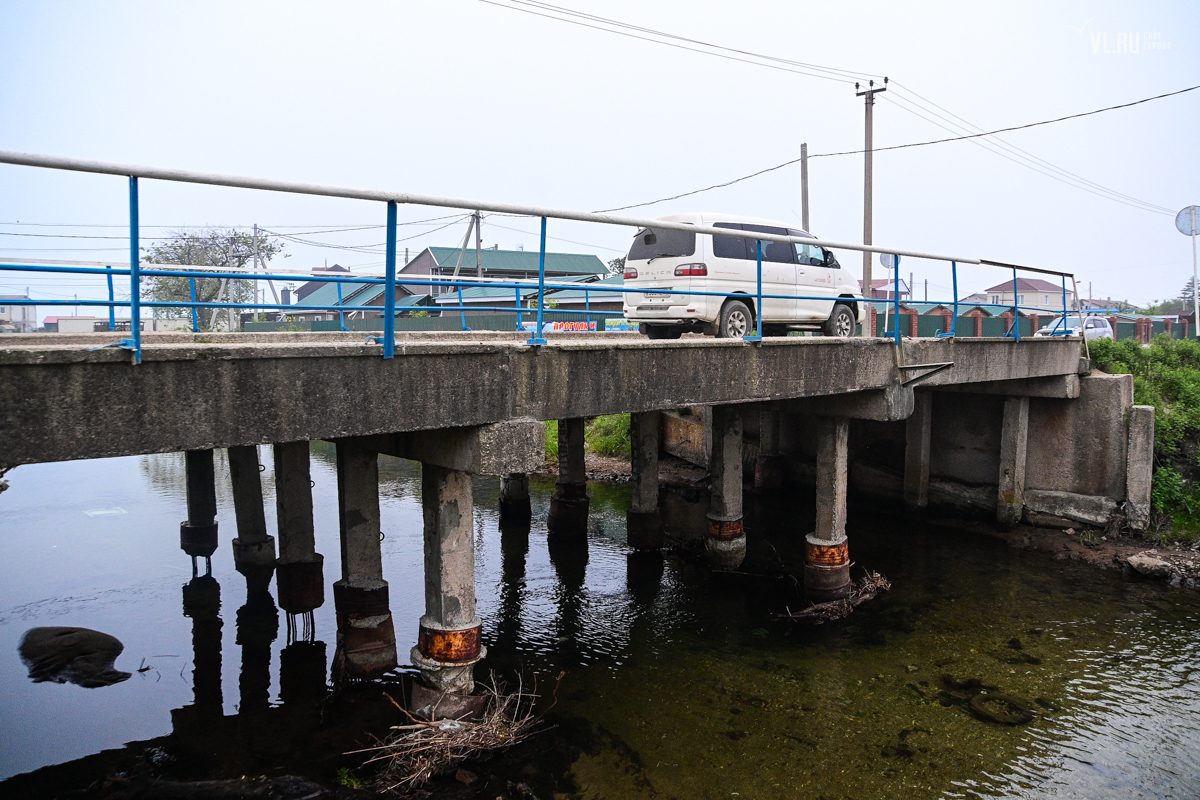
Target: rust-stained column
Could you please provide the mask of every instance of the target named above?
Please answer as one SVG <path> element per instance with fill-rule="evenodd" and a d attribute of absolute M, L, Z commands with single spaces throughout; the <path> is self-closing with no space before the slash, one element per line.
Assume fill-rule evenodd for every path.
<path fill-rule="evenodd" d="M 848 545 L 845 533 L 848 477 L 848 419 L 844 417 L 817 417 L 816 422 L 817 446 L 816 531 L 806 537 L 806 558 L 804 581 L 807 596 L 816 603 L 847 597 L 850 589 Z"/>
<path fill-rule="evenodd" d="M 425 612 L 420 621 L 418 644 L 411 652 L 412 663 L 421 670 L 424 688 L 414 684 L 412 709 L 419 715 L 457 718 L 472 704 L 464 697 L 474 691 L 473 665 L 485 655 L 480 636 L 482 622 L 476 614 L 475 569 L 473 521 L 472 477 L 470 473 L 422 464 L 422 496 L 424 520 Z"/>
<path fill-rule="evenodd" d="M 523 526 L 528 527 L 531 523 L 532 516 L 529 489 L 529 478 L 527 473 L 514 473 L 501 478 L 501 490 L 499 500 L 499 519 L 501 527 Z"/>
<path fill-rule="evenodd" d="M 705 544 L 710 564 L 717 570 L 736 570 L 745 558 L 746 540 L 743 527 L 742 421 L 740 410 L 733 406 L 713 406 L 712 411 L 712 447 L 710 461 L 710 470 L 712 482 Z"/>
<path fill-rule="evenodd" d="M 759 416 L 759 429 L 758 456 L 755 464 L 754 487 L 757 492 L 769 492 L 778 490 L 782 487 L 785 464 L 783 457 L 779 453 L 779 440 L 780 416 L 778 411 L 760 411 Z"/>
<path fill-rule="evenodd" d="M 586 538 L 589 503 L 586 486 L 586 469 L 584 455 L 584 443 L 585 421 L 582 417 L 558 421 L 558 442 L 559 476 L 548 514 L 547 523 L 548 532 L 551 536 L 564 535 Z"/>
<path fill-rule="evenodd" d="M 378 453 L 355 445 L 353 439 L 336 441 L 339 518 L 341 548 L 342 578 L 333 585 L 338 628 L 338 655 L 335 660 L 347 678 L 375 678 L 397 666 L 396 643 L 389 602 L 388 583 L 383 579 L 378 484 Z"/>
<path fill-rule="evenodd" d="M 1024 501 L 1029 405 L 1029 397 L 1006 397 L 1003 412 L 997 511 L 997 522 L 1001 527 L 1010 528 L 1020 522 L 1023 513 Z"/>
<path fill-rule="evenodd" d="M 276 560 L 275 539 L 267 534 L 257 447 L 253 446 L 236 446 L 228 448 L 228 456 L 237 527 L 237 537 L 232 540 L 235 567 L 253 586 L 255 591 L 267 589 Z"/>
<path fill-rule="evenodd" d="M 658 459 L 660 440 L 660 413 L 655 411 L 630 414 L 631 470 L 631 497 L 627 515 L 627 536 L 629 545 L 638 550 L 659 550 L 663 544 L 663 534 L 662 521 L 658 507 L 659 492 Z"/>
<path fill-rule="evenodd" d="M 915 392 L 914 397 L 914 410 L 906 421 L 906 438 L 904 484 L 904 502 L 909 509 L 922 509 L 928 505 L 929 471 L 931 447 L 932 394 L 928 392 Z"/>
<path fill-rule="evenodd" d="M 324 603 L 323 556 L 315 552 L 315 545 L 309 441 L 298 441 L 274 444 L 273 451 L 279 557 L 276 564 L 276 576 L 279 606 L 291 615 L 309 614 Z"/>
<path fill-rule="evenodd" d="M 214 453 L 211 449 L 185 451 L 187 519 L 180 523 L 180 548 L 193 559 L 193 575 L 197 573 L 197 557 L 206 559 L 207 572 L 211 573 L 211 556 L 216 551 L 218 540 L 218 525 L 215 519 L 217 509 L 216 504 L 214 469 Z"/>

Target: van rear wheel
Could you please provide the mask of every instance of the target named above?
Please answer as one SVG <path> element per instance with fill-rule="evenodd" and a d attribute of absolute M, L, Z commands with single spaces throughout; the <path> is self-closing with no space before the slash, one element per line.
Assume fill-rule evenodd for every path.
<path fill-rule="evenodd" d="M 752 325 L 752 315 L 747 305 L 741 301 L 731 300 L 726 302 L 722 308 L 719 320 L 717 334 L 717 338 L 741 338 L 749 333 Z"/>
<path fill-rule="evenodd" d="M 854 311 L 848 305 L 841 303 L 836 303 L 830 316 L 823 327 L 824 336 L 849 337 L 853 334 L 856 322 Z"/>

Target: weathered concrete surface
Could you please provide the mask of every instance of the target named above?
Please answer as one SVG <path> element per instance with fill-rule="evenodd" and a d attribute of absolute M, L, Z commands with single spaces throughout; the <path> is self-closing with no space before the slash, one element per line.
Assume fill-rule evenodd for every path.
<path fill-rule="evenodd" d="M 1120 500 L 1125 499 L 1127 452 L 1127 413 L 1133 403 L 1133 379 L 1131 375 L 1109 375 L 1097 372 L 1082 378 L 1079 397 L 1075 400 L 1030 399 L 1029 440 L 1030 444 L 1026 478 L 1028 488 L 1063 491 L 1085 495 L 1104 496 Z"/>
<path fill-rule="evenodd" d="M 925 508 L 928 504 L 932 411 L 933 399 L 931 394 L 926 391 L 915 395 L 913 412 L 906 421 L 906 440 L 904 474 L 904 499 L 906 506 L 912 509 Z"/>
<path fill-rule="evenodd" d="M 1029 408 L 1029 397 L 1005 397 L 1001 435 L 1000 469 L 998 482 L 997 521 L 1001 527 L 1009 528 L 1020 522 L 1025 501 Z"/>
<path fill-rule="evenodd" d="M 1035 516 L 1053 517 L 1062 520 L 1086 523 L 1097 526 L 1104 526 L 1117 508 L 1118 503 L 1109 497 L 1081 495 L 1068 492 L 1026 489 L 1024 501 L 1027 518 L 1036 524 Z"/>
<path fill-rule="evenodd" d="M 621 334 L 555 338 L 544 348 L 529 347 L 521 334 L 467 332 L 398 336 L 395 359 L 382 360 L 379 346 L 363 344 L 361 334 L 154 334 L 144 337 L 143 364 L 132 367 L 127 352 L 114 348 L 90 351 L 88 345 L 120 339 L 112 334 L 6 336 L 0 348 L 0 466 L 53 461 L 470 426 L 520 418 L 567 419 L 622 412 L 809 397 L 885 388 L 897 382 L 894 346 L 882 340 L 779 336 L 755 345 L 735 340 L 699 339 L 652 341 Z M 1070 374 L 1078 370 L 1079 341 L 974 339 L 953 341 L 921 339 L 905 343 L 906 363 L 956 362 L 956 366 L 921 383 L 923 387 Z"/>
<path fill-rule="evenodd" d="M 996 396 L 955 394 L 934 392 L 930 473 L 932 478 L 939 478 L 977 485 L 996 485 L 1000 462 L 1000 432 L 1004 398 Z"/>
<path fill-rule="evenodd" d="M 501 475 L 532 472 L 542 468 L 545 456 L 544 426 L 535 419 L 519 419 L 484 425 L 436 430 L 426 430 L 355 438 L 360 446 L 372 448 L 381 453 L 472 474 Z"/>
<path fill-rule="evenodd" d="M 1130 408 L 1128 432 L 1128 446 L 1126 472 L 1126 495 L 1125 514 L 1130 526 L 1136 530 L 1146 530 L 1149 524 L 1153 462 L 1155 407 L 1136 405 Z"/>
<path fill-rule="evenodd" d="M 807 413 L 822 416 L 836 416 L 845 418 L 880 421 L 896 421 L 906 419 L 914 412 L 914 391 L 911 387 L 894 384 L 883 389 L 852 392 L 847 394 L 777 402 L 771 405 L 789 412 Z"/>
<path fill-rule="evenodd" d="M 993 394 L 1011 396 L 1041 397 L 1067 399 L 1078 398 L 1080 390 L 1080 378 L 1075 374 L 1004 381 L 990 381 L 941 387 L 941 391 L 965 392 L 979 394 Z"/>
<path fill-rule="evenodd" d="M 707 444 L 710 432 L 702 419 L 693 415 L 685 415 L 675 411 L 665 410 L 661 412 L 661 423 L 662 449 L 668 454 L 705 467 L 709 460 L 709 450 Z"/>
<path fill-rule="evenodd" d="M 737 569 L 745 558 L 746 540 L 743 525 L 743 461 L 742 452 L 743 438 L 742 413 L 736 405 L 714 406 L 712 414 L 712 451 L 710 469 L 712 482 L 707 519 L 707 533 L 705 547 L 709 562 L 715 569 L 728 570 Z"/>

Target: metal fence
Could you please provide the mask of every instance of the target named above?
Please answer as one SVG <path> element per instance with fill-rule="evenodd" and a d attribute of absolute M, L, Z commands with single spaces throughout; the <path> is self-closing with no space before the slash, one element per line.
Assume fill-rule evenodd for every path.
<path fill-rule="evenodd" d="M 762 288 L 763 242 L 776 242 L 886 254 L 891 258 L 894 280 L 891 303 L 893 319 L 900 319 L 900 258 L 913 257 L 950 263 L 954 299 L 945 303 L 953 309 L 951 330 L 936 334 L 945 337 L 956 336 L 959 316 L 957 273 L 959 263 L 999 267 L 1012 272 L 1014 323 L 1006 326 L 1003 319 L 984 318 L 985 335 L 1007 336 L 1016 341 L 1031 331 L 1021 324 L 1017 277 L 1019 271 L 1058 276 L 1062 284 L 1062 316 L 1068 315 L 1066 280 L 1073 274 L 964 256 L 952 256 L 877 245 L 866 245 L 815 238 L 746 231 L 673 221 L 374 190 L 368 190 L 73 159 L 0 150 L 0 163 L 121 176 L 128 179 L 130 263 L 128 267 L 97 267 L 0 264 L 0 271 L 106 275 L 109 287 L 109 300 L 13 300 L 14 305 L 108 307 L 111 327 L 115 329 L 115 308 L 129 306 L 131 337 L 117 344 L 132 351 L 134 364 L 141 362 L 142 306 L 191 311 L 195 328 L 196 309 L 275 309 L 290 312 L 331 312 L 340 314 L 339 327 L 345 327 L 347 311 L 382 312 L 382 336 L 367 338 L 382 345 L 383 358 L 394 357 L 395 333 L 409 323 L 396 318 L 396 287 L 449 287 L 458 293 L 459 304 L 442 310 L 459 310 L 459 329 L 468 329 L 466 311 L 524 315 L 537 318 L 528 341 L 531 345 L 544 345 L 546 290 L 578 290 L 581 286 L 547 284 L 545 272 L 546 232 L 549 218 L 739 238 L 756 242 L 756 292 L 739 296 L 754 303 L 756 330 L 743 338 L 761 342 L 763 323 L 760 313 L 763 299 L 831 301 L 830 295 L 764 295 Z M 375 284 L 384 286 L 384 306 L 331 306 L 197 302 L 194 280 L 215 277 L 228 279 L 232 273 L 249 280 L 291 280 L 293 275 L 189 269 L 143 268 L 140 261 L 138 181 L 148 179 L 383 202 L 386 206 L 387 233 L 384 277 L 376 278 L 312 275 L 309 280 L 345 284 Z M 398 279 L 396 273 L 397 207 L 400 203 L 510 214 L 541 218 L 538 281 L 506 281 Z M 157 277 L 189 277 L 193 289 L 190 302 L 142 301 L 142 280 Z M 518 307 L 468 307 L 462 304 L 462 289 L 477 287 L 513 289 Z M 519 309 L 521 290 L 537 285 L 537 309 Z M 130 301 L 116 301 L 113 292 L 113 278 L 129 279 Z M 670 290 L 672 295 L 728 297 L 728 292 Z M 640 293 L 638 288 L 591 286 L 589 292 Z M 907 331 L 901 321 L 888 334 L 899 348 Z M 574 319 L 589 319 L 595 312 L 558 310 Z M 1064 324 L 1061 335 L 1070 333 Z"/>

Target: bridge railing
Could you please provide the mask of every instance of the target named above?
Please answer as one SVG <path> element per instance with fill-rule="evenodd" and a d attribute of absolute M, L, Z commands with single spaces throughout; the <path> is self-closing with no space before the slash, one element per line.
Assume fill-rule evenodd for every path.
<path fill-rule="evenodd" d="M 755 332 L 743 337 L 749 341 L 761 341 L 763 326 L 761 310 L 763 299 L 836 301 L 830 295 L 764 294 L 762 282 L 763 242 L 777 242 L 890 255 L 894 276 L 891 302 L 897 322 L 891 335 L 896 345 L 901 347 L 899 259 L 912 257 L 950 263 L 953 287 L 953 313 L 950 330 L 937 335 L 954 337 L 958 315 L 957 271 L 960 263 L 1011 269 L 1013 276 L 1013 322 L 1005 335 L 1019 341 L 1020 310 L 1046 310 L 1040 307 L 1019 305 L 1018 271 L 1060 276 L 1062 284 L 1062 318 L 1068 315 L 1066 281 L 1073 274 L 976 258 L 930 253 L 894 247 L 841 242 L 817 238 L 744 231 L 658 219 L 633 217 L 383 191 L 357 189 L 100 162 L 0 150 L 0 163 L 123 176 L 128 178 L 130 259 L 128 267 L 103 267 L 0 264 L 0 271 L 106 275 L 109 291 L 109 300 L 5 300 L 11 305 L 98 306 L 109 308 L 110 328 L 115 328 L 115 307 L 129 306 L 131 338 L 119 344 L 133 351 L 134 364 L 141 361 L 141 307 L 192 310 L 193 329 L 197 329 L 197 309 L 273 309 L 285 312 L 375 312 L 380 306 L 201 302 L 196 299 L 195 279 L 209 278 L 257 280 L 291 280 L 296 276 L 254 271 L 142 268 L 139 241 L 139 178 L 331 197 L 382 201 L 386 204 L 387 236 L 383 277 L 307 276 L 308 280 L 334 283 L 341 284 L 371 284 L 383 286 L 384 331 L 380 341 L 385 359 L 394 357 L 397 286 L 454 287 L 459 305 L 440 309 L 459 311 L 462 327 L 466 330 L 466 310 L 516 313 L 519 330 L 521 315 L 534 309 L 521 309 L 521 289 L 537 287 L 536 322 L 528 344 L 543 345 L 547 291 L 584 289 L 586 307 L 592 293 L 642 293 L 644 289 L 613 286 L 547 283 L 545 267 L 547 221 L 551 218 L 630 227 L 678 231 L 744 239 L 756 242 Z M 540 217 L 538 281 L 499 281 L 398 278 L 396 269 L 397 207 L 400 203 Z M 189 277 L 191 301 L 142 300 L 142 279 L 159 277 Z M 514 289 L 516 307 L 467 305 L 462 301 L 462 289 L 479 287 Z M 129 276 L 130 301 L 117 301 L 113 291 L 113 276 Z M 729 292 L 670 290 L 671 295 L 728 297 Z M 557 313 L 591 315 L 589 310 L 556 309 Z M 1060 336 L 1071 333 L 1063 324 Z M 864 303 L 861 295 L 849 299 Z"/>

